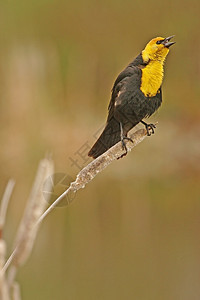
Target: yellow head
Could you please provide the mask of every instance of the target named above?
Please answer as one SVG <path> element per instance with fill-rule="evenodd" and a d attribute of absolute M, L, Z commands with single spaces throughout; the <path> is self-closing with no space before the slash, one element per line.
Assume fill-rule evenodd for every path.
<path fill-rule="evenodd" d="M 153 39 L 147 44 L 145 48 L 142 52 L 142 57 L 144 61 L 144 62 L 153 61 L 157 61 L 164 62 L 165 59 L 169 51 L 169 47 L 175 43 L 176 42 L 170 42 L 170 40 L 175 36 L 171 36 L 167 38 L 158 37 Z"/>

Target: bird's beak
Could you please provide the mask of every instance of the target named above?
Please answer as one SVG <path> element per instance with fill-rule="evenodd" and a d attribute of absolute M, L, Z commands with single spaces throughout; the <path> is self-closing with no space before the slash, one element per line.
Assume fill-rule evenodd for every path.
<path fill-rule="evenodd" d="M 171 35 L 173 36 L 170 36 L 164 39 L 162 42 L 163 45 L 168 48 L 174 44 L 176 43 L 174 42 L 170 42 L 170 40 L 176 35 Z"/>

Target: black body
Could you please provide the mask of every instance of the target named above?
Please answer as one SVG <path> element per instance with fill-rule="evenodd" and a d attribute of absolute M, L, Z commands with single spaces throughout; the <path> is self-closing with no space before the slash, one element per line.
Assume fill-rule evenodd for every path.
<path fill-rule="evenodd" d="M 88 155 L 95 158 L 102 154 L 115 144 L 121 140 L 121 136 L 120 123 L 121 123 L 123 130 L 123 135 L 127 136 L 128 131 L 139 123 L 142 119 L 150 116 L 158 109 L 161 104 L 162 100 L 162 93 L 160 88 L 157 93 L 154 97 L 146 97 L 140 89 L 141 83 L 142 69 L 148 64 L 143 62 L 142 56 L 141 54 L 136 57 L 136 59 L 132 62 L 120 73 L 115 82 L 112 91 L 112 96 L 109 105 L 108 109 L 109 111 L 106 125 L 104 130 L 99 138 L 93 146 L 89 152 Z"/>

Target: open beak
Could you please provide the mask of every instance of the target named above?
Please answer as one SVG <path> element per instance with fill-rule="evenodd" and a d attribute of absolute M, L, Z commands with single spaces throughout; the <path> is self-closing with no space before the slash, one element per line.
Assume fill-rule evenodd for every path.
<path fill-rule="evenodd" d="M 170 40 L 176 35 L 171 35 L 173 36 L 170 36 L 164 39 L 162 42 L 163 45 L 168 48 L 174 44 L 176 43 L 174 42 L 170 42 Z"/>

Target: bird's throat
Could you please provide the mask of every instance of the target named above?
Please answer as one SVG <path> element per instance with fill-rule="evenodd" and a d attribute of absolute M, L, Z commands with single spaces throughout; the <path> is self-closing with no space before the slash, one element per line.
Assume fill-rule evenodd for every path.
<path fill-rule="evenodd" d="M 164 72 L 163 67 L 164 62 L 160 61 L 150 61 L 145 68 L 142 69 L 142 73 L 140 90 L 141 90 L 146 97 L 152 97 L 156 95 L 158 91 L 161 86 L 163 79 Z"/>

